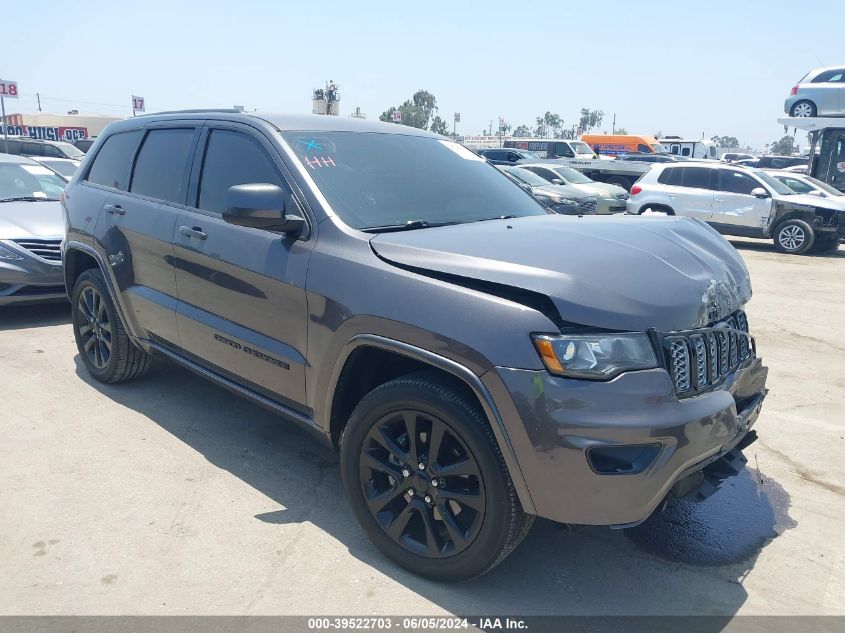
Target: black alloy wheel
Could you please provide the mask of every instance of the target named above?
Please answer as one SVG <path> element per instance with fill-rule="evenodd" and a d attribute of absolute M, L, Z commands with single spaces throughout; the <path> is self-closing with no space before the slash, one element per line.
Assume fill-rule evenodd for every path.
<path fill-rule="evenodd" d="M 86 286 L 79 295 L 76 313 L 77 326 L 82 345 L 81 351 L 85 354 L 92 365 L 101 370 L 106 368 L 111 357 L 113 336 L 112 326 L 104 298 L 94 286 Z"/>
<path fill-rule="evenodd" d="M 433 558 L 447 557 L 462 552 L 471 544 L 478 534 L 485 516 L 487 499 L 478 463 L 459 435 L 444 421 L 426 412 L 406 409 L 389 413 L 372 426 L 361 448 L 360 481 L 370 511 L 379 524 L 392 539 L 411 552 Z"/>

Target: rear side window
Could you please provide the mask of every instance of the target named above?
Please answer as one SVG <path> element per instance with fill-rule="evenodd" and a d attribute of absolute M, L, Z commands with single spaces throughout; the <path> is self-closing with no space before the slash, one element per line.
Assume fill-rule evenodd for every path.
<path fill-rule="evenodd" d="M 658 182 L 661 184 L 675 186 L 682 186 L 682 173 L 680 168 L 667 168 L 663 170 L 658 178 Z"/>
<path fill-rule="evenodd" d="M 142 134 L 141 130 L 115 134 L 107 138 L 96 155 L 85 180 L 92 183 L 125 191 L 127 187 L 131 164 L 133 158 Z"/>
<path fill-rule="evenodd" d="M 198 196 L 197 208 L 220 213 L 226 209 L 226 200 L 228 188 L 235 185 L 257 183 L 272 184 L 285 188 L 279 173 L 271 159 L 257 140 L 243 133 L 226 130 L 213 130 L 210 135 L 203 164 Z"/>
<path fill-rule="evenodd" d="M 156 129 L 149 131 L 138 154 L 130 187 L 130 192 L 177 204 L 185 204 L 188 159 L 191 153 L 195 130 L 191 128 L 180 128 L 178 129 Z"/>
<path fill-rule="evenodd" d="M 733 193 L 750 195 L 753 190 L 761 186 L 758 182 L 746 174 L 729 170 L 719 170 L 719 178 L 720 190 L 727 192 Z"/>
<path fill-rule="evenodd" d="M 715 170 L 705 168 L 693 167 L 681 168 L 683 175 L 683 186 L 686 187 L 706 189 L 710 189 L 711 187 L 710 181 L 711 175 Z"/>
<path fill-rule="evenodd" d="M 43 148 L 42 144 L 32 143 L 24 143 L 22 153 L 28 155 L 36 156 L 40 156 L 44 155 Z"/>
<path fill-rule="evenodd" d="M 812 83 L 833 82 L 842 82 L 845 75 L 845 70 L 841 69 L 836 69 L 834 70 L 830 70 L 819 74 L 816 78 L 812 80 Z"/>
<path fill-rule="evenodd" d="M 652 153 L 652 149 L 647 145 L 643 144 L 638 144 L 637 147 L 637 151 L 643 153 Z"/>

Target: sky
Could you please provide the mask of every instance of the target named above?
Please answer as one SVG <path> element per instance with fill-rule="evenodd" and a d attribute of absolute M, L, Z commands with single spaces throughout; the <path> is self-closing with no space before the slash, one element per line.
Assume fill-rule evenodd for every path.
<path fill-rule="evenodd" d="M 45 112 L 62 113 L 69 111 L 129 116 L 131 95 L 145 96 L 147 111 L 240 105 L 261 111 L 310 113 L 312 91 L 331 79 L 340 84 L 342 117 L 359 107 L 372 118 L 423 88 L 435 95 L 441 116 L 451 124 L 454 112 L 461 112 L 458 133 L 478 134 L 501 116 L 513 126 L 533 124 L 546 110 L 560 115 L 568 126 L 576 122 L 582 106 L 607 113 L 599 131 L 610 131 L 612 118 L 630 133 L 651 134 L 657 131 L 693 138 L 727 135 L 758 149 L 784 135 L 777 121 L 790 88 L 811 68 L 845 64 L 845 0 L 823 0 L 803 5 L 785 1 L 729 0 L 660 0 L 581 2 L 564 1 L 476 2 L 331 0 L 230 2 L 175 0 L 128 4 L 123 2 L 30 0 L 5 5 L 0 43 L 0 77 L 18 81 L 21 99 L 6 102 L 7 112 L 37 112 L 36 92 Z"/>

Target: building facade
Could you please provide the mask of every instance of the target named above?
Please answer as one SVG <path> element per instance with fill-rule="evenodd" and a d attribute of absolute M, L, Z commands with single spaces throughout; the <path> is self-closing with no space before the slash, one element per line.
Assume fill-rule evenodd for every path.
<path fill-rule="evenodd" d="M 13 113 L 6 116 L 5 130 L 9 135 L 24 136 L 48 140 L 71 142 L 80 138 L 89 138 L 99 135 L 108 124 L 122 119 L 118 117 L 95 115 L 79 115 L 75 114 L 61 115 L 42 113 L 29 114 Z"/>

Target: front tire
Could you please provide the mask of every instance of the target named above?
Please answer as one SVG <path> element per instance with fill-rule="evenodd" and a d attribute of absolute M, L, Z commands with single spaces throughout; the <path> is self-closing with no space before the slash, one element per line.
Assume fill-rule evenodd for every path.
<path fill-rule="evenodd" d="M 96 380 L 106 383 L 116 383 L 140 377 L 148 370 L 151 362 L 150 355 L 137 348 L 130 340 L 121 321 L 100 270 L 91 268 L 81 274 L 75 284 L 71 302 L 73 331 L 80 357 L 87 370 Z"/>
<path fill-rule="evenodd" d="M 838 251 L 840 240 L 838 234 L 828 235 L 817 235 L 811 251 L 815 254 L 826 255 L 835 253 Z"/>
<path fill-rule="evenodd" d="M 776 227 L 773 235 L 773 239 L 775 247 L 779 252 L 789 254 L 803 254 L 810 250 L 813 246 L 815 239 L 815 233 L 811 226 L 805 221 L 798 219 L 790 219 L 783 222 Z"/>
<path fill-rule="evenodd" d="M 523 512 L 487 419 L 477 405 L 460 386 L 430 371 L 398 377 L 374 389 L 356 406 L 341 439 L 341 471 L 346 492 L 357 520 L 379 550 L 399 565 L 419 575 L 442 581 L 466 580 L 484 574 L 504 559 L 522 541 L 534 519 Z"/>
<path fill-rule="evenodd" d="M 806 100 L 802 100 L 795 103 L 791 108 L 790 115 L 793 117 L 805 118 L 817 116 L 817 110 L 816 106 L 813 102 Z"/>

